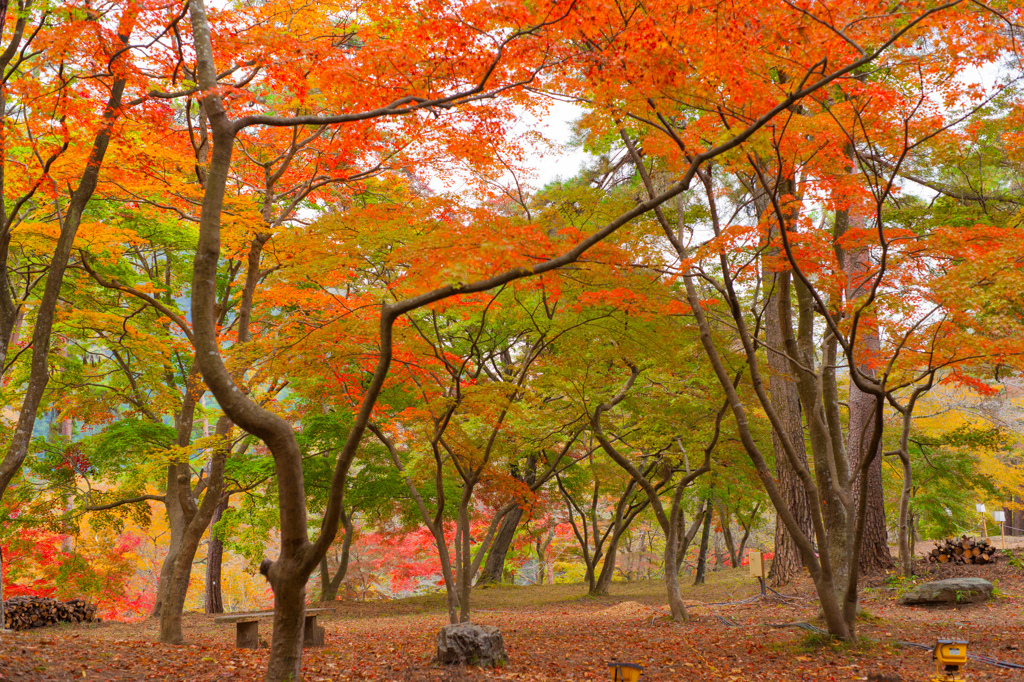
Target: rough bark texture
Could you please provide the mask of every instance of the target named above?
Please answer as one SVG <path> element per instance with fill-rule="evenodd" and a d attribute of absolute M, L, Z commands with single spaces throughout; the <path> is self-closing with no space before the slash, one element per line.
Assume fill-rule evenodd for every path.
<path fill-rule="evenodd" d="M 882 467 L 881 444 L 878 449 L 867 471 L 867 504 L 865 514 L 863 543 L 859 559 L 860 568 L 864 571 L 888 570 L 894 566 L 889 548 L 882 483 Z M 847 452 L 850 459 L 851 470 L 869 455 L 867 449 L 874 432 L 875 397 L 862 392 L 851 380 L 849 394 L 849 418 Z M 846 267 L 850 282 L 847 295 L 852 302 L 866 294 L 866 280 L 871 267 L 868 254 L 862 250 L 846 253 Z M 872 357 L 881 349 L 877 329 L 862 323 L 858 331 L 856 352 L 858 357 L 858 370 L 867 377 L 874 378 L 875 372 L 870 363 Z M 859 481 L 854 479 L 852 489 L 859 493 Z"/>
<path fill-rule="evenodd" d="M 768 347 L 767 360 L 771 403 L 785 427 L 786 434 L 799 459 L 806 465 L 807 457 L 796 377 L 792 374 L 788 359 L 778 351 L 783 349 L 783 338 L 779 323 L 778 307 L 772 295 L 766 301 L 764 314 L 765 336 Z M 812 522 L 806 494 L 793 468 L 786 457 L 779 435 L 773 429 L 772 436 L 776 476 L 780 491 L 786 499 L 788 508 L 793 515 L 804 534 L 809 537 L 813 534 Z M 774 586 L 784 585 L 794 578 L 802 565 L 799 550 L 780 517 L 776 517 L 774 540 L 774 556 L 768 576 Z"/>

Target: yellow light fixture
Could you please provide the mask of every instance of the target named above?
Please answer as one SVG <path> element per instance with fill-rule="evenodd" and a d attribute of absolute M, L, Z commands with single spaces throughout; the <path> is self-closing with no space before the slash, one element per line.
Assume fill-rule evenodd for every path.
<path fill-rule="evenodd" d="M 639 680 L 644 667 L 635 664 L 627 663 L 620 663 L 614 662 L 608 664 L 610 673 L 613 682 L 636 682 Z"/>
<path fill-rule="evenodd" d="M 938 639 L 933 654 L 936 661 L 936 676 L 932 682 L 952 682 L 961 680 L 958 674 L 967 661 L 967 649 L 968 641 L 953 639 Z"/>

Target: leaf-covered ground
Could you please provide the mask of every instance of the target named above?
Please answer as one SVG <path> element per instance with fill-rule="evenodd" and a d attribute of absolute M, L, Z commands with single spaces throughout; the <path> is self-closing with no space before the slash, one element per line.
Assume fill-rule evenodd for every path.
<path fill-rule="evenodd" d="M 493 588 L 475 592 L 475 622 L 501 627 L 511 663 L 494 671 L 443 669 L 430 664 L 437 629 L 445 623 L 440 598 L 432 597 L 374 604 L 340 603 L 321 621 L 326 627 L 327 646 L 305 651 L 304 666 L 306 680 L 579 680 L 608 679 L 606 662 L 620 660 L 645 665 L 644 680 L 864 680 L 872 674 L 909 681 L 929 679 L 935 668 L 928 651 L 898 646 L 896 642 L 933 644 L 937 636 L 970 639 L 970 652 L 1024 665 L 1024 572 L 1002 563 L 994 567 L 943 567 L 940 578 L 955 574 L 996 578 L 1001 596 L 988 604 L 943 608 L 907 608 L 894 603 L 901 586 L 875 577 L 863 598 L 865 614 L 860 627 L 861 643 L 841 646 L 800 627 L 771 627 L 775 624 L 815 622 L 816 609 L 806 580 L 782 592 L 799 597 L 788 604 L 767 600 L 743 604 L 725 604 L 757 594 L 756 584 L 740 570 L 713 574 L 707 587 L 686 589 L 693 621 L 679 625 L 666 620 L 661 582 L 614 584 L 612 597 L 586 599 L 580 586 Z M 267 655 L 266 649 L 244 652 L 233 647 L 234 626 L 214 625 L 207 615 L 188 614 L 184 628 L 189 645 L 178 647 L 155 643 L 156 622 L 65 625 L 21 633 L 0 635 L 0 680 L 259 680 Z M 1021 680 L 1024 674 L 972 661 L 967 668 L 967 680 Z M 261 626 L 261 636 L 269 638 L 269 620 Z"/>

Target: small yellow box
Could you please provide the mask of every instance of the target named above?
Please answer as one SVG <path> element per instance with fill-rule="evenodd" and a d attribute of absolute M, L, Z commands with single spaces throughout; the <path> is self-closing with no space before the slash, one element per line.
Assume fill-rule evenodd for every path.
<path fill-rule="evenodd" d="M 936 661 L 936 676 L 934 680 L 938 682 L 958 681 L 962 679 L 957 674 L 962 666 L 967 663 L 967 648 L 968 642 L 964 640 L 948 639 L 938 639 L 933 654 Z"/>
<path fill-rule="evenodd" d="M 937 641 L 934 656 L 939 664 L 946 666 L 960 666 L 966 664 L 967 660 L 967 646 L 968 642 L 965 640 L 947 640 L 941 639 Z"/>

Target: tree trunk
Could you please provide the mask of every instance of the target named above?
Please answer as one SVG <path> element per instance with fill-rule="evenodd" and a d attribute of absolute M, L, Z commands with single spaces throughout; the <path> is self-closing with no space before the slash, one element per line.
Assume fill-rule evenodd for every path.
<path fill-rule="evenodd" d="M 599 572 L 588 593 L 591 596 L 605 596 L 609 594 L 609 588 L 613 578 L 617 560 L 617 547 L 622 536 L 635 516 L 634 515 L 614 529 L 606 547 L 600 573 Z"/>
<path fill-rule="evenodd" d="M 523 514 L 523 510 L 517 506 L 505 515 L 494 538 L 484 566 L 476 582 L 477 585 L 501 582 L 507 553 L 514 539 L 519 522 Z"/>
<path fill-rule="evenodd" d="M 784 424 L 788 438 L 800 460 L 806 464 L 807 458 L 797 383 L 787 358 L 780 353 L 769 350 L 767 354 L 770 399 L 773 407 Z M 813 532 L 811 516 L 806 493 L 796 473 L 785 455 L 779 435 L 773 429 L 772 434 L 776 476 L 780 491 L 787 501 L 787 505 L 805 535 L 811 536 Z M 802 565 L 799 549 L 779 516 L 776 516 L 774 543 L 774 556 L 768 576 L 774 586 L 780 586 L 788 583 L 794 578 Z M 766 339 L 769 349 L 783 350 L 783 338 L 779 323 L 778 307 L 772 295 L 766 299 L 764 317 Z"/>
<path fill-rule="evenodd" d="M 208 543 L 206 571 L 205 608 L 205 614 L 219 614 L 224 612 L 221 581 L 223 554 L 224 549 L 222 540 L 214 535 L 213 526 L 220 521 L 223 514 L 228 508 L 228 496 L 226 495 L 218 506 L 211 521 L 210 532 Z"/>
<path fill-rule="evenodd" d="M 535 549 L 537 556 L 537 577 L 536 584 L 541 585 L 545 584 L 545 575 L 547 568 L 547 552 L 554 537 L 554 526 L 552 525 L 546 537 L 538 537 L 535 543 Z"/>
<path fill-rule="evenodd" d="M 342 510 L 341 519 L 345 532 L 342 542 L 341 554 L 334 578 L 329 578 L 328 564 L 326 554 L 321 560 L 321 602 L 330 602 L 335 600 L 341 584 L 345 578 L 350 557 L 350 551 L 354 530 L 351 518 Z"/>
<path fill-rule="evenodd" d="M 0 464 L 0 500 L 27 457 L 39 405 L 44 395 L 50 374 L 48 359 L 56 308 L 59 301 L 64 276 L 77 232 L 87 205 L 97 187 L 99 175 L 109 144 L 114 123 L 121 113 L 121 102 L 126 83 L 126 79 L 120 78 L 112 83 L 111 93 L 102 115 L 103 121 L 97 134 L 78 188 L 72 193 L 48 269 L 42 294 L 36 309 L 36 319 L 32 336 L 32 352 L 29 374 L 15 429 L 9 442 L 6 454 Z M 127 12 L 118 30 L 120 43 L 127 45 L 133 22 L 126 27 Z M 10 323 L 5 322 L 2 329 L 8 343 L 13 325 L 13 318 Z M 0 265 L 6 275 L 6 261 Z"/>
<path fill-rule="evenodd" d="M 161 615 L 170 583 L 174 564 L 179 550 L 184 529 L 184 517 L 178 495 L 178 468 L 176 463 L 168 466 L 165 499 L 165 510 L 168 518 L 169 532 L 168 536 L 167 553 L 161 565 L 157 586 L 155 604 L 151 615 L 157 618 Z"/>
<path fill-rule="evenodd" d="M 672 619 L 675 622 L 684 622 L 688 620 L 688 615 L 679 588 L 679 568 L 677 562 L 679 555 L 679 531 L 678 524 L 669 524 L 666 540 L 664 556 L 666 590 Z"/>
<path fill-rule="evenodd" d="M 859 564 L 862 571 L 890 570 L 893 564 L 888 542 L 882 482 L 882 458 L 880 446 L 867 470 L 867 504 L 865 512 L 864 537 L 859 559 Z M 847 453 L 850 460 L 851 470 L 870 454 L 866 450 L 873 436 L 875 397 L 862 392 L 851 380 L 849 392 L 849 419 Z M 865 250 L 859 250 L 846 254 L 846 269 L 849 277 L 848 298 L 853 302 L 865 295 L 865 281 L 872 266 Z M 855 351 L 858 358 L 857 368 L 865 377 L 874 378 L 876 372 L 870 365 L 871 357 L 881 349 L 877 330 L 862 319 L 857 336 L 859 342 Z M 852 489 L 858 502 L 859 487 L 858 480 L 854 478 Z M 851 222 L 855 217 L 851 211 Z"/>
<path fill-rule="evenodd" d="M 713 514 L 710 498 L 705 505 L 706 512 L 704 518 L 698 557 L 696 568 L 694 585 L 703 585 L 705 582 L 706 564 L 709 545 L 710 530 Z"/>
<path fill-rule="evenodd" d="M 193 501 L 189 473 L 182 473 L 179 477 L 179 498 L 185 511 L 186 522 L 180 548 L 175 558 L 170 579 L 165 594 L 165 600 L 160 616 L 159 642 L 180 645 L 183 641 L 181 622 L 185 599 L 189 585 L 194 557 L 203 536 L 210 523 L 216 509 L 220 506 L 224 483 L 223 472 L 229 447 L 226 441 L 232 425 L 228 417 L 221 417 L 217 426 L 217 435 L 221 437 L 211 458 L 210 470 L 202 503 L 198 508 Z M 184 472 L 189 472 L 188 465 L 181 465 Z"/>
<path fill-rule="evenodd" d="M 282 573 L 272 581 L 274 596 L 274 613 L 271 649 L 266 676 L 267 680 L 301 680 L 301 660 L 304 635 L 305 587 L 305 579 L 298 580 L 294 577 L 302 573 L 301 566 L 284 567 L 280 556 L 274 563 L 273 569 Z"/>

